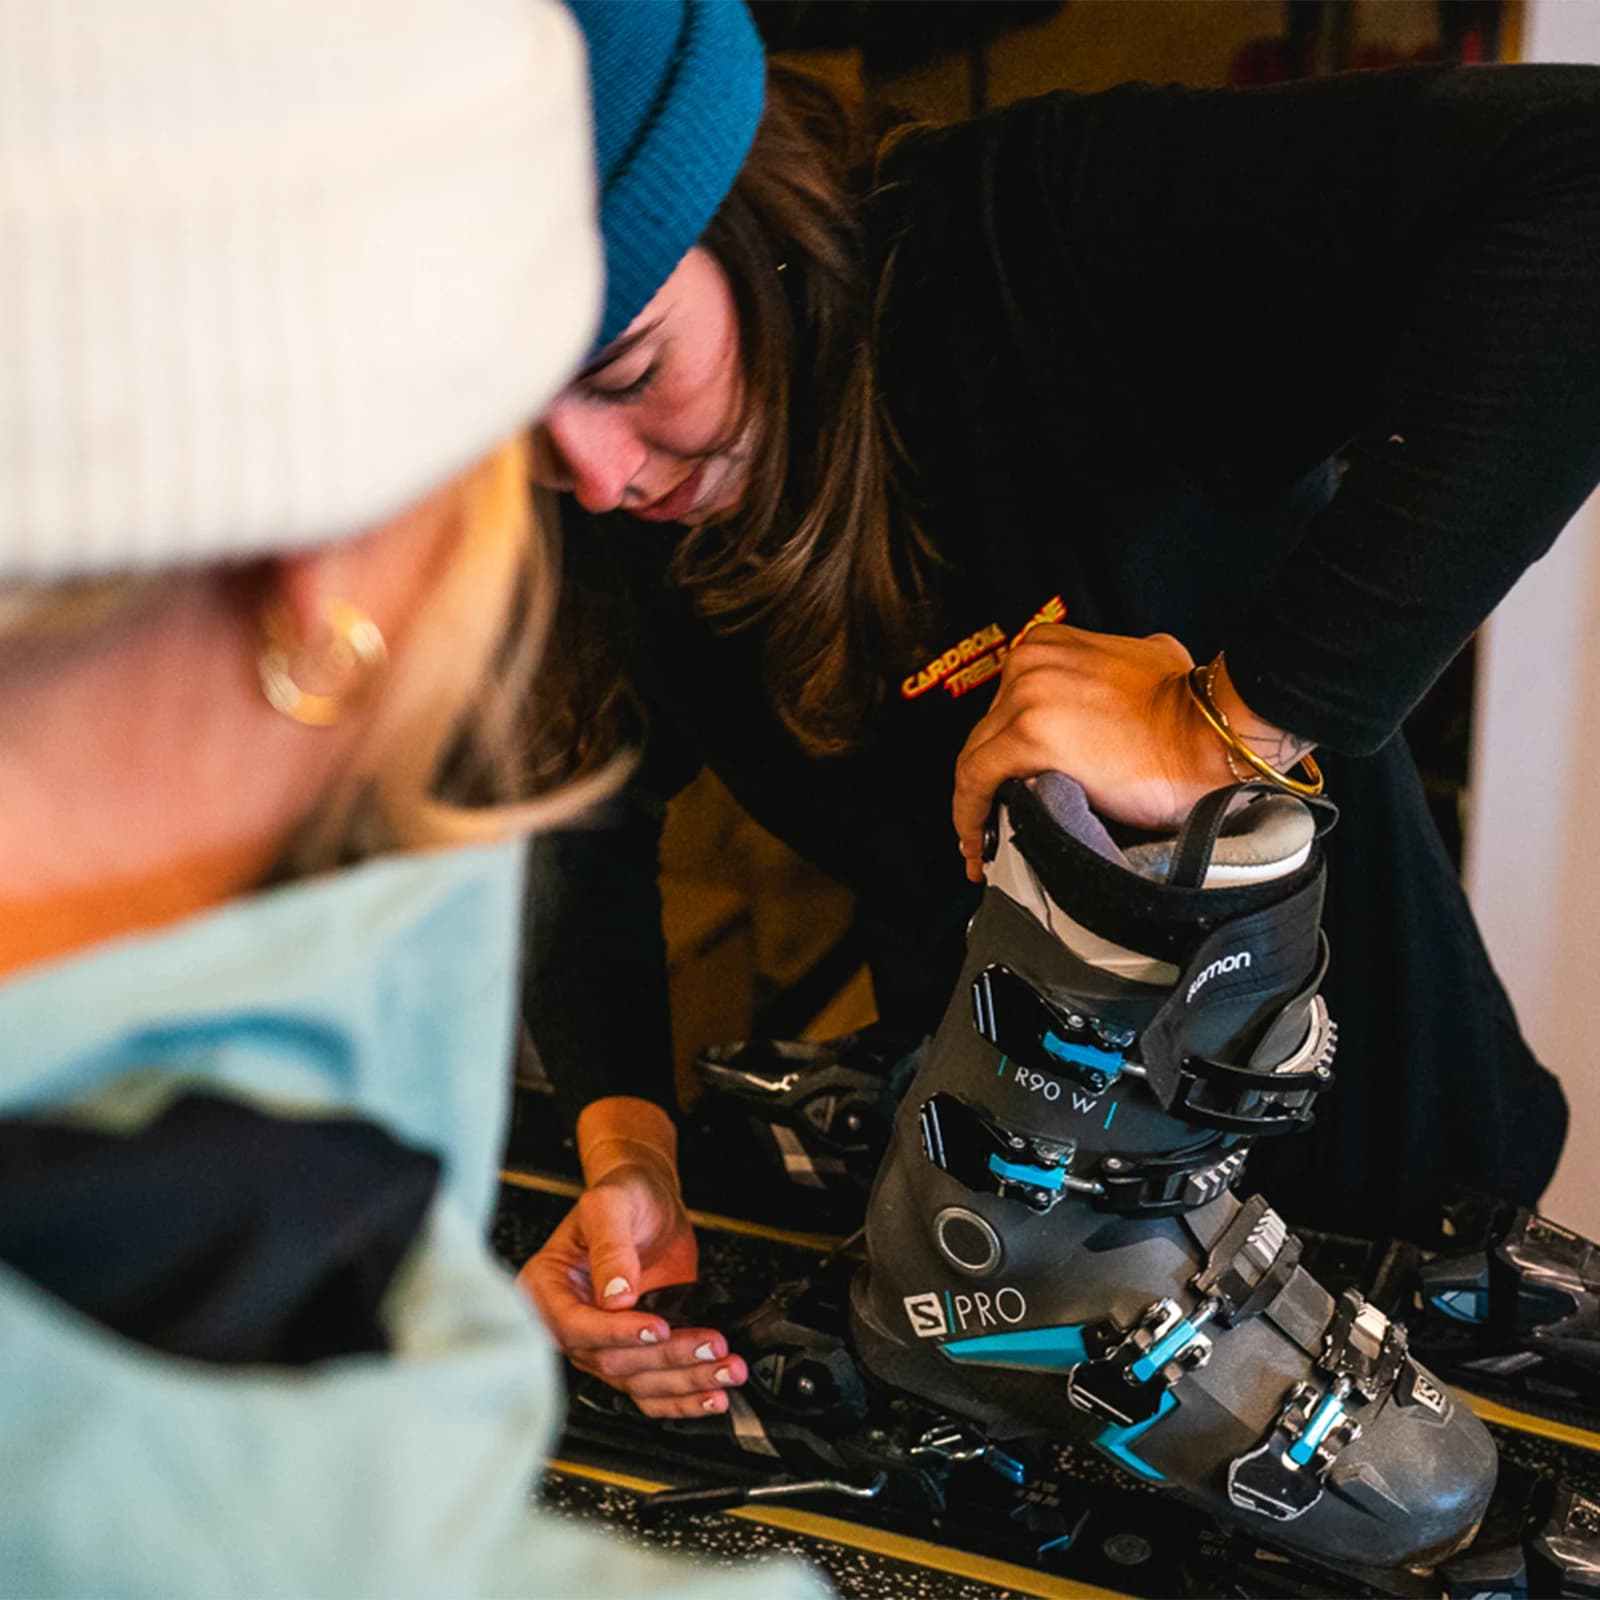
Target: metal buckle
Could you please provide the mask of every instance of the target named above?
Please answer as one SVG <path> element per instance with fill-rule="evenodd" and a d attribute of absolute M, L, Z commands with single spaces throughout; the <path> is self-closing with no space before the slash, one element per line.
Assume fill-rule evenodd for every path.
<path fill-rule="evenodd" d="M 1287 1225 L 1259 1194 L 1246 1200 L 1226 1227 L 1208 1243 L 1195 1235 L 1206 1251 L 1205 1263 L 1189 1284 L 1197 1295 L 1215 1294 L 1223 1303 L 1218 1319 L 1230 1327 L 1259 1313 L 1287 1285 L 1302 1255 L 1300 1241 L 1288 1232 Z"/>
<path fill-rule="evenodd" d="M 1231 1504 L 1278 1521 L 1293 1520 L 1312 1508 L 1320 1498 L 1327 1475 L 1341 1451 L 1361 1434 L 1361 1426 L 1344 1406 L 1352 1387 L 1349 1377 L 1340 1375 L 1323 1391 L 1310 1381 L 1299 1384 L 1286 1403 L 1265 1442 L 1233 1460 L 1228 1471 L 1228 1493 Z"/>
<path fill-rule="evenodd" d="M 1334 1380 L 1345 1379 L 1360 1400 L 1371 1403 L 1391 1392 L 1406 1360 L 1408 1346 L 1405 1328 L 1368 1303 L 1356 1289 L 1347 1289 L 1340 1295 L 1316 1365 Z"/>
<path fill-rule="evenodd" d="M 1070 1193 L 1088 1197 L 1097 1209 L 1124 1215 L 1166 1215 L 1191 1210 L 1215 1198 L 1239 1178 L 1247 1151 L 1242 1145 L 1218 1154 L 1218 1147 L 1176 1155 L 1100 1156 L 1096 1178 L 1075 1177 L 1070 1169 L 1079 1152 L 1074 1142 L 1024 1137 L 986 1118 L 954 1094 L 942 1091 L 925 1100 L 918 1113 L 925 1157 L 968 1188 L 1019 1201 L 1043 1214 Z"/>
<path fill-rule="evenodd" d="M 1296 1386 L 1265 1443 L 1233 1460 L 1229 1470 L 1229 1497 L 1233 1504 L 1276 1520 L 1293 1520 L 1319 1500 L 1328 1472 L 1341 1451 L 1358 1437 L 1363 1429 L 1346 1405 L 1377 1405 L 1390 1394 L 1407 1362 L 1406 1332 L 1351 1289 L 1342 1293 L 1324 1338 L 1316 1368 L 1329 1379 L 1323 1390 L 1313 1381 Z"/>
<path fill-rule="evenodd" d="M 1075 1406 L 1120 1426 L 1131 1426 L 1155 1417 L 1168 1391 L 1186 1373 L 1203 1366 L 1211 1354 L 1212 1340 L 1199 1330 L 1220 1307 L 1220 1301 L 1208 1296 L 1187 1316 L 1171 1297 L 1156 1301 L 1126 1330 L 1107 1323 L 1086 1333 L 1086 1340 L 1104 1344 L 1102 1352 L 1068 1371 L 1068 1397 Z"/>
<path fill-rule="evenodd" d="M 971 1190 L 1019 1200 L 1037 1212 L 1047 1212 L 1069 1192 L 1100 1194 L 1101 1184 L 1073 1177 L 1068 1169 L 1077 1149 L 1071 1141 L 1053 1142 L 1022 1137 L 981 1116 L 958 1097 L 941 1091 L 925 1101 L 918 1112 L 923 1146 L 927 1159 Z"/>
<path fill-rule="evenodd" d="M 910 1456 L 933 1456 L 947 1463 L 962 1463 L 983 1457 L 990 1447 L 988 1442 L 963 1424 L 950 1421 L 942 1421 L 927 1428 L 909 1448 Z"/>
<path fill-rule="evenodd" d="M 1100 1094 L 1116 1080 L 1125 1067 L 1124 1054 L 1137 1037 L 1134 1029 L 1075 1011 L 1064 1010 L 1043 997 L 1031 984 L 1003 964 L 990 964 L 973 982 L 975 1024 L 978 1034 L 1012 1060 L 1031 1069 L 1076 1082 L 1092 1094 Z"/>

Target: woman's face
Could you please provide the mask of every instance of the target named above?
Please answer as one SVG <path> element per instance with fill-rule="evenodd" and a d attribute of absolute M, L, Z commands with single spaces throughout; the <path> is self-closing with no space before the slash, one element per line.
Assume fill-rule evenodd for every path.
<path fill-rule="evenodd" d="M 597 513 L 619 509 L 646 520 L 696 525 L 737 509 L 748 483 L 748 437 L 735 427 L 743 397 L 738 322 L 732 294 L 721 267 L 707 250 L 694 247 L 624 333 L 599 354 L 551 404 L 536 431 L 533 476 L 540 485 L 573 494 L 586 510 Z"/>

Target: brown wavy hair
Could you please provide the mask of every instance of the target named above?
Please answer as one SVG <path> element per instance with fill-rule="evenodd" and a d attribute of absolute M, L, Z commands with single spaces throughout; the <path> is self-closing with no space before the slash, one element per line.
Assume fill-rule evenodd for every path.
<path fill-rule="evenodd" d="M 916 630 L 925 573 L 935 557 L 903 498 L 891 494 L 899 452 L 876 385 L 875 330 L 887 270 L 874 282 L 859 223 L 864 199 L 874 184 L 884 133 L 808 73 L 771 61 L 764 114 L 742 171 L 700 241 L 721 265 L 733 293 L 741 339 L 743 405 L 726 438 L 748 432 L 751 473 L 743 503 L 733 515 L 684 532 L 667 574 L 718 631 L 759 628 L 766 690 L 785 726 L 809 754 L 836 754 L 851 748 L 884 683 L 906 661 Z M 643 731 L 639 709 L 604 641 L 620 636 L 614 594 L 601 601 L 582 513 L 568 505 L 568 577 L 546 691 L 568 707 L 552 727 L 566 743 L 563 765 L 586 767 Z"/>

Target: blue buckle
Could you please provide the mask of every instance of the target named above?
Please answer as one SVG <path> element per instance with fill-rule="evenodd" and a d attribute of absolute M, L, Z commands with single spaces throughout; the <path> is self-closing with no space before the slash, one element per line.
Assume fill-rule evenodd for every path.
<path fill-rule="evenodd" d="M 1207 1296 L 1187 1316 L 1172 1298 L 1163 1298 L 1150 1305 L 1133 1326 L 1125 1330 L 1103 1325 L 1090 1336 L 1105 1346 L 1100 1354 L 1070 1370 L 1068 1377 L 1069 1399 L 1079 1408 L 1124 1428 L 1150 1420 L 1163 1410 L 1169 1391 L 1185 1373 L 1197 1369 L 1209 1359 L 1213 1341 L 1200 1329 L 1220 1307 L 1220 1300 Z"/>
<path fill-rule="evenodd" d="M 1066 1067 L 1095 1094 L 1101 1092 L 1120 1076 L 1125 1060 L 1122 1049 L 1109 1050 L 1060 1038 L 1055 1032 L 1047 1028 L 1039 1041 L 1046 1054 Z"/>
<path fill-rule="evenodd" d="M 988 1163 L 989 1171 L 1006 1183 L 1013 1183 L 1057 1192 L 1063 1187 L 1066 1171 L 1063 1166 L 1047 1167 L 1007 1161 L 997 1154 L 989 1154 Z"/>
<path fill-rule="evenodd" d="M 924 1153 L 930 1161 L 971 1190 L 995 1192 L 1003 1198 L 1016 1199 L 1038 1212 L 1047 1212 L 1069 1191 L 1098 1190 L 1098 1185 L 1071 1178 L 1068 1168 L 1076 1150 L 1070 1142 L 1058 1143 L 1016 1135 L 979 1114 L 957 1096 L 942 1091 L 931 1096 L 920 1108 L 919 1121 Z"/>
<path fill-rule="evenodd" d="M 1126 1063 L 1126 1053 L 1138 1037 L 1135 1029 L 1065 1008 L 1045 998 L 1028 982 L 1003 964 L 992 964 L 980 971 L 972 986 L 975 1030 L 1006 1058 L 1036 1072 L 1071 1080 L 1096 1097 L 1116 1082 Z"/>
<path fill-rule="evenodd" d="M 1233 1460 L 1228 1470 L 1229 1502 L 1240 1508 L 1279 1521 L 1293 1520 L 1312 1508 L 1320 1498 L 1327 1475 L 1341 1451 L 1361 1434 L 1361 1426 L 1345 1407 L 1352 1387 L 1348 1376 L 1340 1376 L 1323 1392 L 1313 1383 L 1301 1383 L 1292 1393 L 1265 1442 Z"/>

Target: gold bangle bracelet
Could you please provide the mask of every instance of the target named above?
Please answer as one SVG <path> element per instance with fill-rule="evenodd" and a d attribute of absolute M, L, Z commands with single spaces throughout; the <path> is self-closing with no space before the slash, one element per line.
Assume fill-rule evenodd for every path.
<path fill-rule="evenodd" d="M 1187 687 L 1191 698 L 1207 723 L 1223 741 L 1229 754 L 1230 771 L 1235 771 L 1231 757 L 1237 755 L 1259 776 L 1293 794 L 1313 799 L 1322 794 L 1325 784 L 1321 769 L 1308 752 L 1296 765 L 1302 767 L 1306 775 L 1304 781 L 1277 770 L 1238 736 L 1230 726 L 1224 713 L 1215 705 L 1210 692 L 1208 680 L 1212 667 L 1196 666 L 1187 676 Z"/>

